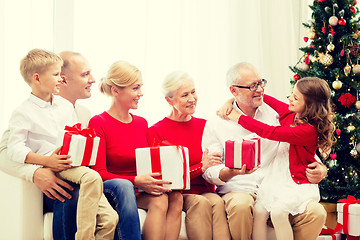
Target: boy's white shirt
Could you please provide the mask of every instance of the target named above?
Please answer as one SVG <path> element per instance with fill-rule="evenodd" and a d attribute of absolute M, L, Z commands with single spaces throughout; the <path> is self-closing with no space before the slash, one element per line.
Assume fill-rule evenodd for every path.
<path fill-rule="evenodd" d="M 26 164 L 13 161 L 8 157 L 7 149 L 7 145 L 9 136 L 9 128 L 3 134 L 0 143 L 0 170 L 1 170 L 13 176 L 21 178 L 27 181 L 33 182 L 33 176 L 35 171 L 41 166 L 30 164 Z M 76 103 L 75 106 L 75 113 L 76 121 L 81 123 L 83 127 L 87 127 L 89 121 L 91 116 L 90 110 L 85 107 L 81 105 Z M 63 98 L 60 98 L 66 102 L 72 104 Z"/>

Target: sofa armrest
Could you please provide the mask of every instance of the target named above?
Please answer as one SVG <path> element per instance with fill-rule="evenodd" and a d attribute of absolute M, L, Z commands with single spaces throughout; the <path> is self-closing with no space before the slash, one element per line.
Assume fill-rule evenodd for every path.
<path fill-rule="evenodd" d="M 0 226 L 1 239 L 24 240 L 36 240 L 43 239 L 43 196 L 41 191 L 32 183 L 10 175 L 0 170 L 0 190 L 1 194 L 0 203 L 0 210 L 2 218 L 2 222 Z"/>

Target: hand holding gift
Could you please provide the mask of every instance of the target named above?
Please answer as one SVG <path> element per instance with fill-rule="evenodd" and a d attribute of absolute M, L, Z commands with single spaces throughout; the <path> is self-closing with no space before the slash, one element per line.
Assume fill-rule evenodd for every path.
<path fill-rule="evenodd" d="M 161 177 L 161 173 L 147 173 L 149 174 L 139 175 L 141 176 L 136 176 L 134 181 L 136 186 L 146 192 L 153 195 L 162 195 L 162 194 L 167 192 L 171 192 L 171 190 L 167 188 L 163 187 L 163 184 L 171 184 L 171 182 L 170 181 L 157 179 Z"/>
<path fill-rule="evenodd" d="M 150 173 L 161 173 L 159 176 L 149 175 L 149 177 L 157 177 L 161 179 L 167 180 L 167 182 L 156 182 L 159 184 L 163 184 L 163 187 L 168 189 L 185 190 L 190 189 L 189 159 L 188 152 L 188 148 L 180 146 L 157 146 L 155 147 L 139 148 L 135 150 L 136 152 L 136 160 L 137 178 Z M 139 187 L 140 189 L 145 190 L 145 189 Z M 163 191 L 159 189 L 157 190 Z"/>
<path fill-rule="evenodd" d="M 229 168 L 243 168 L 246 164 L 246 170 L 250 170 L 257 166 L 259 166 L 261 162 L 261 150 L 260 139 L 256 138 L 246 139 L 245 138 L 238 141 L 233 141 L 229 140 L 225 142 L 225 166 Z"/>
<path fill-rule="evenodd" d="M 72 156 L 68 159 L 72 161 L 71 166 L 88 166 L 95 165 L 100 138 L 96 136 L 94 129 L 90 128 L 81 129 L 81 124 L 79 123 L 71 127 L 67 126 L 66 125 L 65 130 L 60 133 L 57 140 L 57 146 L 62 146 L 60 153 L 60 155 L 69 155 Z"/>

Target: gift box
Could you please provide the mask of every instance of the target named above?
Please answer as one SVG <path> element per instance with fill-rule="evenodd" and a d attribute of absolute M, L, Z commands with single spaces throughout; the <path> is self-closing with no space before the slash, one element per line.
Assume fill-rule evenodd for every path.
<path fill-rule="evenodd" d="M 231 168 L 241 168 L 245 163 L 248 170 L 252 169 L 256 166 L 260 165 L 261 161 L 260 140 L 259 138 L 253 138 L 251 139 L 243 139 L 239 141 L 235 141 L 229 140 L 225 142 L 225 166 Z"/>
<path fill-rule="evenodd" d="M 172 182 L 172 184 L 165 184 L 162 186 L 169 189 L 180 190 L 189 190 L 190 188 L 189 156 L 188 148 L 180 146 L 155 146 L 157 147 L 138 148 L 135 150 L 136 156 L 136 165 L 137 175 L 144 175 L 144 174 L 161 172 L 162 174 L 160 179 L 166 180 Z"/>
<path fill-rule="evenodd" d="M 322 235 L 318 236 L 316 240 L 341 240 L 341 234 L 334 234 L 330 235 Z"/>
<path fill-rule="evenodd" d="M 86 129 L 81 129 L 81 124 L 77 124 L 71 127 L 66 126 L 64 130 L 59 133 L 56 146 L 63 146 L 59 154 L 62 155 L 68 155 L 72 156 L 68 159 L 72 161 L 71 166 L 88 166 L 95 165 L 96 161 L 100 138 L 96 136 L 94 129 L 84 128 Z"/>
<path fill-rule="evenodd" d="M 337 203 L 338 221 L 340 223 L 343 225 L 342 232 L 340 232 L 351 236 L 360 236 L 360 199 L 356 200 L 354 196 L 348 196 L 348 198 L 346 199 L 339 200 L 339 203 Z"/>
<path fill-rule="evenodd" d="M 337 223 L 337 204 L 335 203 L 324 202 L 320 202 L 320 203 L 324 208 L 326 210 L 327 214 L 325 225 L 327 227 L 333 229 L 336 227 Z"/>

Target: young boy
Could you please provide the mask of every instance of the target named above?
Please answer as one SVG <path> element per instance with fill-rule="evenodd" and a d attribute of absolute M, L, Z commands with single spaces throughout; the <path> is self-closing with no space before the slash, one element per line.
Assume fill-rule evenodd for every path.
<path fill-rule="evenodd" d="M 22 103 L 13 113 L 10 119 L 9 125 L 8 154 L 11 159 L 18 162 L 36 164 L 51 168 L 54 171 L 62 178 L 81 185 L 80 187 L 77 210 L 77 231 L 74 239 L 95 239 L 95 234 L 97 239 L 113 239 L 118 217 L 117 213 L 108 205 L 108 211 L 102 216 L 97 216 L 98 208 L 98 204 L 101 198 L 105 197 L 103 194 L 103 184 L 101 178 L 97 172 L 87 167 L 70 167 L 71 160 L 68 161 L 69 155 L 58 155 L 60 148 L 55 149 L 56 140 L 59 131 L 64 129 L 65 125 L 74 125 L 77 121 L 73 105 L 66 100 L 58 96 L 54 95 L 59 93 L 59 87 L 62 82 L 60 75 L 61 69 L 63 62 L 59 56 L 51 52 L 38 49 L 33 49 L 23 58 L 20 64 L 20 70 L 24 80 L 28 83 L 32 90 L 29 98 Z"/>

